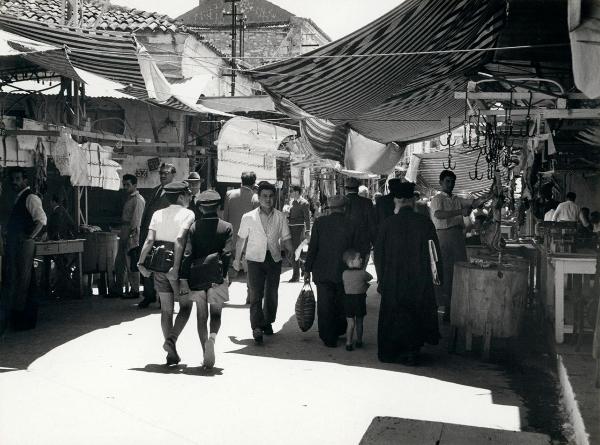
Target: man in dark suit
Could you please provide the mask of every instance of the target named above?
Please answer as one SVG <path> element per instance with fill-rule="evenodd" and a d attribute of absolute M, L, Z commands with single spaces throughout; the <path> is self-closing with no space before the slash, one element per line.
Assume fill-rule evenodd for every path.
<path fill-rule="evenodd" d="M 363 260 L 363 266 L 366 267 L 370 255 L 371 247 L 374 243 L 377 231 L 374 208 L 371 200 L 358 195 L 359 181 L 355 178 L 350 177 L 346 179 L 345 187 L 347 203 L 345 213 L 348 218 L 354 222 L 358 230 L 358 238 L 356 248 L 359 252 Z"/>
<path fill-rule="evenodd" d="M 146 239 L 150 222 L 155 211 L 168 207 L 169 203 L 164 196 L 164 187 L 173 181 L 176 170 L 172 164 L 162 163 L 159 169 L 160 185 L 153 189 L 147 202 L 144 211 L 141 222 L 140 231 L 140 249 L 142 249 Z M 147 308 L 150 304 L 156 301 L 156 292 L 154 288 L 154 281 L 152 275 L 148 277 L 143 277 L 144 295 L 143 300 L 138 305 L 139 309 Z"/>
<path fill-rule="evenodd" d="M 377 199 L 375 204 L 376 222 L 378 228 L 383 222 L 386 218 L 394 214 L 395 205 L 394 200 L 393 194 L 401 182 L 401 178 L 393 178 L 388 181 L 388 187 L 389 193 Z"/>
<path fill-rule="evenodd" d="M 342 274 L 344 270 L 343 253 L 350 248 L 356 248 L 357 234 L 357 227 L 344 213 L 347 202 L 345 197 L 337 195 L 329 198 L 328 203 L 330 214 L 317 218 L 313 225 L 305 265 L 305 280 L 309 280 L 312 271 L 312 278 L 316 285 L 318 297 L 317 301 L 318 323 L 319 336 L 327 347 L 337 347 L 338 336 L 346 332 L 346 322 L 343 306 L 344 290 L 342 279 Z"/>
<path fill-rule="evenodd" d="M 292 238 L 292 244 L 294 252 L 310 231 L 310 211 L 308 201 L 302 197 L 302 189 L 300 186 L 294 185 L 291 192 L 291 202 L 288 208 L 288 222 Z M 300 272 L 299 262 L 294 260 L 293 267 L 293 274 L 289 282 L 299 282 Z"/>
<path fill-rule="evenodd" d="M 202 215 L 200 208 L 199 202 L 201 182 L 202 182 L 200 175 L 194 171 L 189 174 L 187 179 L 185 180 L 188 184 L 192 195 L 188 209 L 193 211 L 195 215 L 196 220 L 200 219 Z"/>

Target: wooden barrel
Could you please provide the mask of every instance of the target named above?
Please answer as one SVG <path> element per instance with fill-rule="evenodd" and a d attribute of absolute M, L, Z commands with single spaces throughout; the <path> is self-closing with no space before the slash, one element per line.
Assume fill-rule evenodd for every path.
<path fill-rule="evenodd" d="M 116 257 L 118 245 L 118 239 L 117 235 L 109 232 L 95 232 L 82 235 L 85 239 L 84 250 L 82 257 L 82 269 L 84 274 L 101 273 L 112 271 L 114 267 L 114 262 Z"/>
<path fill-rule="evenodd" d="M 455 327 L 464 329 L 472 335 L 481 335 L 502 338 L 519 336 L 521 325 L 521 321 L 525 310 L 528 290 L 528 270 L 521 261 L 504 265 L 500 270 L 500 276 L 498 267 L 484 268 L 465 262 L 455 263 L 451 307 L 451 324 Z"/>

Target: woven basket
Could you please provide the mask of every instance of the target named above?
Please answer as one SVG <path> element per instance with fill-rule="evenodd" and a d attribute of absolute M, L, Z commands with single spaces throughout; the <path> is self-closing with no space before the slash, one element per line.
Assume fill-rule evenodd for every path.
<path fill-rule="evenodd" d="M 316 305 L 313 291 L 309 283 L 306 283 L 303 287 L 296 302 L 295 309 L 296 318 L 299 326 L 302 332 L 308 331 L 313 325 L 315 317 L 315 309 Z"/>

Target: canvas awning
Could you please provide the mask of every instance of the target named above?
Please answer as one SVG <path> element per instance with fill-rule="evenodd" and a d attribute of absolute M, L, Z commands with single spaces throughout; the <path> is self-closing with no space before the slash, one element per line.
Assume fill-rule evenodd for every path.
<path fill-rule="evenodd" d="M 226 113 L 196 104 L 197 97 L 182 97 L 165 78 L 150 55 L 136 40 L 132 33 L 103 31 L 99 32 L 64 26 L 59 27 L 36 21 L 13 17 L 9 15 L 0 15 L 0 29 L 50 45 L 67 49 L 73 66 L 80 68 L 123 85 L 125 93 L 136 98 L 190 113 L 210 113 L 220 115 L 229 115 Z"/>
<path fill-rule="evenodd" d="M 251 73 L 280 106 L 280 110 L 303 120 L 303 134 L 325 158 L 342 161 L 347 129 L 351 128 L 366 137 L 382 143 L 394 142 L 411 142 L 427 139 L 448 130 L 442 121 L 450 116 L 457 117 L 464 114 L 464 101 L 454 99 L 452 92 L 465 89 L 468 75 L 486 62 L 504 23 L 507 5 L 505 0 L 466 0 L 458 1 L 436 0 L 407 0 L 384 16 L 348 36 L 301 56 L 262 67 Z"/>
<path fill-rule="evenodd" d="M 47 71 L 63 76 L 77 80 L 81 80 L 69 60 L 66 50 L 63 48 L 49 45 L 11 33 L 0 29 L 0 79 L 7 80 L 24 73 Z"/>

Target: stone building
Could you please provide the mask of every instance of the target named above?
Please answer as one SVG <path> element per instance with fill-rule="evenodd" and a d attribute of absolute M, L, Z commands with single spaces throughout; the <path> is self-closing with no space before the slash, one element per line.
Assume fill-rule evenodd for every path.
<path fill-rule="evenodd" d="M 292 57 L 303 54 L 315 48 L 331 41 L 328 35 L 322 30 L 310 19 L 298 17 L 282 8 L 266 0 L 241 0 L 237 5 L 238 11 L 244 19 L 243 26 L 239 24 L 236 56 L 241 56 L 244 63 L 250 66 L 256 66 L 271 62 L 283 57 Z M 198 6 L 177 18 L 191 31 L 203 36 L 205 40 L 211 43 L 221 52 L 227 56 L 231 56 L 231 16 L 224 16 L 224 11 L 231 12 L 231 4 L 220 0 L 199 0 Z"/>

